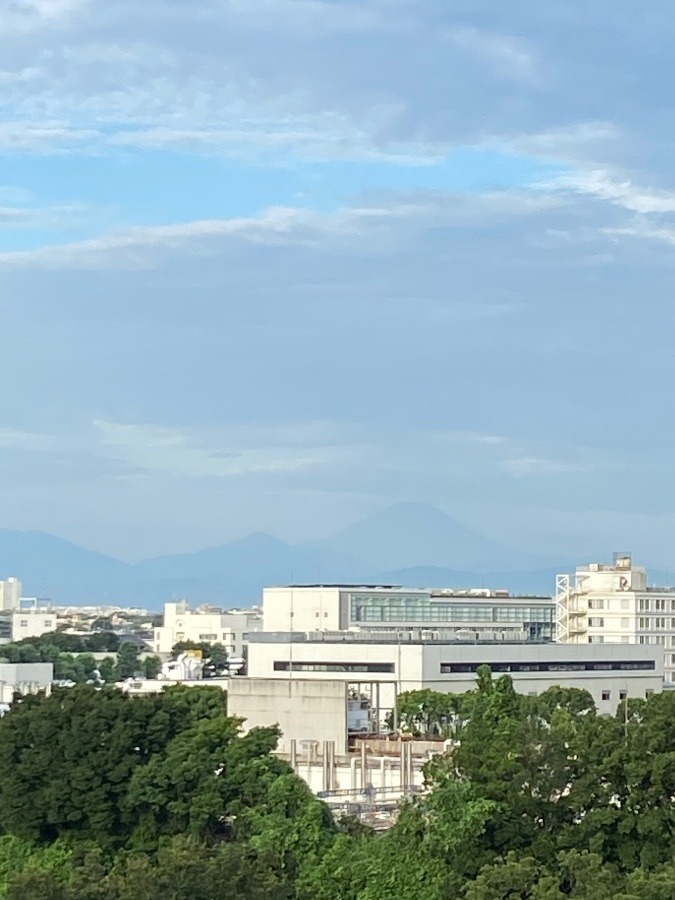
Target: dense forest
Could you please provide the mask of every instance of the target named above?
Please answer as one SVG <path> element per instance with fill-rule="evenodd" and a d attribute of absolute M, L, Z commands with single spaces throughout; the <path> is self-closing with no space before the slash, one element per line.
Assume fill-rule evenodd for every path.
<path fill-rule="evenodd" d="M 518 696 L 507 676 L 494 680 L 484 668 L 473 691 L 458 697 L 421 692 L 399 698 L 400 721 L 411 731 L 453 734 L 460 744 L 452 755 L 434 757 L 425 767 L 429 791 L 403 806 L 395 827 L 378 836 L 353 819 L 335 823 L 329 811 L 273 752 L 279 735 L 274 726 L 242 733 L 239 721 L 227 716 L 225 695 L 218 688 L 180 686 L 131 698 L 113 688 L 82 685 L 22 699 L 0 722 L 0 896 L 15 900 L 327 900 L 549 900 L 566 897 L 582 900 L 671 900 L 675 895 L 674 829 L 675 763 L 675 692 L 629 702 L 612 718 L 598 716 L 588 693 L 554 688 L 538 697 Z"/>

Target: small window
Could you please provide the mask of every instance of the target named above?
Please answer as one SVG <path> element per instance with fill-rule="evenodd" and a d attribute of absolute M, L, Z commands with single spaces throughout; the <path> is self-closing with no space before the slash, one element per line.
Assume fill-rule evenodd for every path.
<path fill-rule="evenodd" d="M 23 619 L 21 620 L 20 621 L 20 627 L 26 627 L 28 626 L 28 622 L 27 619 Z"/>
<path fill-rule="evenodd" d="M 626 644 L 630 642 L 629 636 L 625 635 L 626 636 L 621 636 L 621 643 L 625 643 Z"/>
<path fill-rule="evenodd" d="M 625 599 L 621 599 L 621 609 L 622 611 L 626 611 L 630 609 L 629 600 Z"/>
<path fill-rule="evenodd" d="M 315 617 L 318 618 L 320 614 L 319 612 L 315 612 Z"/>
<path fill-rule="evenodd" d="M 611 698 L 611 692 L 608 690 L 603 690 L 602 693 L 602 700 L 605 701 L 609 701 Z"/>
<path fill-rule="evenodd" d="M 622 689 L 619 693 L 619 699 L 622 700 L 626 700 L 627 698 L 627 691 Z"/>
<path fill-rule="evenodd" d="M 629 618 L 621 618 L 621 623 L 620 628 L 625 629 L 629 628 L 630 621 Z"/>
<path fill-rule="evenodd" d="M 324 618 L 327 618 L 328 616 L 328 612 L 326 612 L 328 611 L 324 612 Z"/>
<path fill-rule="evenodd" d="M 604 627 L 604 617 L 590 617 L 589 620 L 589 627 Z"/>

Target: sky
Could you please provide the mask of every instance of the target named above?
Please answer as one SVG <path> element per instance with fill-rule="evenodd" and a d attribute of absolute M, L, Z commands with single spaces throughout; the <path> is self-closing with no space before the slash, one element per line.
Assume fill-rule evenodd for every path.
<path fill-rule="evenodd" d="M 368 0 L 11 0 L 0 5 L 0 321 L 3 374 L 0 401 L 0 528 L 44 529 L 125 559 L 195 549 L 261 530 L 294 542 L 320 537 L 398 501 L 430 502 L 495 540 L 531 552 L 592 558 L 619 548 L 658 565 L 675 564 L 674 385 L 675 214 L 672 4 L 661 0 L 637 6 L 627 0 Z"/>

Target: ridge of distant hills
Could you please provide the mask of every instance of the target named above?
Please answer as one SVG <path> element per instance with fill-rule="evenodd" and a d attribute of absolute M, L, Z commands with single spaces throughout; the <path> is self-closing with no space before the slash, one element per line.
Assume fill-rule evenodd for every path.
<path fill-rule="evenodd" d="M 246 606 L 258 603 L 264 585 L 311 582 L 368 582 L 398 584 L 409 587 L 437 586 L 506 588 L 512 592 L 549 595 L 553 591 L 556 572 L 572 570 L 575 564 L 561 558 L 557 566 L 505 547 L 462 525 L 441 510 L 427 504 L 399 503 L 356 523 L 332 536 L 310 544 L 292 545 L 265 533 L 255 533 L 228 543 L 189 553 L 158 556 L 133 564 L 84 548 L 46 532 L 0 530 L 0 577 L 17 576 L 23 581 L 25 596 L 46 596 L 61 604 L 95 604 L 138 605 L 157 610 L 166 600 L 186 596 L 193 604 L 208 603 L 226 606 Z M 649 572 L 661 581 L 675 581 L 675 575 Z"/>

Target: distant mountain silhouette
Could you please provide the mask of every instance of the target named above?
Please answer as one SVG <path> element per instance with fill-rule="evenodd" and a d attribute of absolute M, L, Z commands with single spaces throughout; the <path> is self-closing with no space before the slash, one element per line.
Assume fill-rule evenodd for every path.
<path fill-rule="evenodd" d="M 537 565 L 536 560 L 505 547 L 466 527 L 436 507 L 425 504 L 404 502 L 394 505 L 346 528 L 336 534 L 317 543 L 321 546 L 366 559 L 378 568 L 395 569 L 424 565 L 465 569 L 515 569 L 528 564 Z"/>
<path fill-rule="evenodd" d="M 69 603 L 68 597 L 75 598 L 74 602 L 83 602 L 95 585 L 98 603 L 106 596 L 118 596 L 128 577 L 128 565 L 112 557 L 85 549 L 69 541 L 45 532 L 37 531 L 17 531 L 0 529 L 0 578 L 15 576 L 22 580 L 25 596 L 41 597 L 57 596 Z"/>
<path fill-rule="evenodd" d="M 335 581 L 365 578 L 372 567 L 363 561 L 326 548 L 293 546 L 265 533 L 255 533 L 227 544 L 187 554 L 154 558 L 139 563 L 133 567 L 137 591 L 146 596 L 161 597 L 184 594 L 196 602 L 247 603 L 259 601 L 263 585 L 297 582 Z"/>
<path fill-rule="evenodd" d="M 235 541 L 190 553 L 159 556 L 132 565 L 44 532 L 0 530 L 0 577 L 17 576 L 23 581 L 25 596 L 48 596 L 60 604 L 134 604 L 157 610 L 168 599 L 186 597 L 194 604 L 208 603 L 226 606 L 248 606 L 259 602 L 264 585 L 311 582 L 367 582 L 393 583 L 411 587 L 494 587 L 522 593 L 551 594 L 557 571 L 573 571 L 574 563 L 561 559 L 554 569 L 552 560 L 539 560 L 509 549 L 469 529 L 434 507 L 402 502 L 311 545 L 291 545 L 268 534 L 254 533 Z M 675 575 L 649 570 L 650 583 L 675 583 Z"/>

